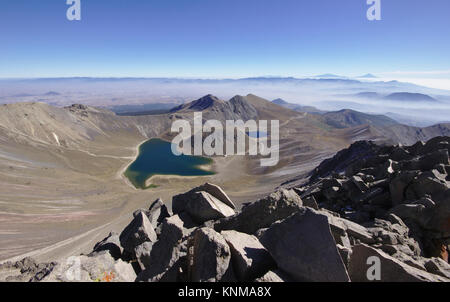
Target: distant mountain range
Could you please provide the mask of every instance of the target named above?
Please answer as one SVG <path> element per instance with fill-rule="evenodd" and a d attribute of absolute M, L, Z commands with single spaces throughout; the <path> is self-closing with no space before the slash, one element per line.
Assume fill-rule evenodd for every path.
<path fill-rule="evenodd" d="M 367 79 L 371 79 L 378 78 L 374 75 L 369 73 L 358 77 L 357 78 Z"/>
<path fill-rule="evenodd" d="M 401 101 L 422 102 L 422 101 L 427 102 L 436 102 L 437 100 L 433 98 L 428 95 L 417 93 L 400 92 L 398 93 L 393 93 L 383 98 L 387 100 Z"/>
<path fill-rule="evenodd" d="M 381 94 L 376 92 L 361 92 L 351 96 L 353 97 L 371 99 L 376 99 L 393 101 L 406 102 L 436 102 L 438 100 L 426 94 L 419 93 L 401 92 L 397 92 L 386 95 Z"/>
<path fill-rule="evenodd" d="M 137 112 L 152 114 L 160 114 L 179 104 L 195 99 L 212 91 L 223 99 L 229 99 L 242 91 L 251 91 L 268 99 L 278 98 L 308 100 L 300 106 L 284 106 L 297 111 L 321 114 L 321 110 L 335 111 L 343 109 L 350 109 L 362 112 L 383 114 L 387 112 L 412 116 L 421 124 L 422 120 L 433 121 L 427 125 L 447 120 L 450 113 L 450 92 L 448 91 L 423 87 L 409 83 L 393 81 L 388 82 L 380 80 L 363 81 L 374 74 L 367 74 L 357 78 L 347 78 L 334 74 L 323 74 L 316 78 L 272 77 L 253 77 L 237 79 L 194 79 L 172 78 L 68 78 L 0 80 L 0 103 L 31 102 L 42 101 L 60 107 L 67 106 L 74 102 L 99 107 L 112 108 L 116 113 L 133 115 Z M 148 109 L 138 108 L 127 110 L 116 106 L 145 106 L 152 103 L 159 104 L 171 104 Z M 407 101 L 415 106 L 406 106 Z M 433 105 L 424 107 L 422 103 Z"/>
<path fill-rule="evenodd" d="M 314 76 L 316 78 L 337 79 L 350 79 L 351 77 L 342 76 L 334 74 L 328 73 L 327 74 L 323 74 Z M 355 78 L 366 79 L 373 79 L 377 78 L 376 76 L 370 73 L 368 73 L 363 75 L 355 77 Z"/>
<path fill-rule="evenodd" d="M 342 76 L 334 74 L 326 73 L 328 74 L 323 74 L 314 76 L 315 78 L 319 78 L 334 79 L 346 79 L 347 77 Z"/>
<path fill-rule="evenodd" d="M 322 115 L 325 120 L 327 124 L 333 126 L 337 128 L 348 128 L 365 124 L 373 126 L 383 127 L 387 127 L 399 124 L 398 122 L 386 116 L 382 115 L 376 115 L 368 114 L 348 109 L 343 109 L 343 110 L 332 112 L 328 112 Z"/>
<path fill-rule="evenodd" d="M 326 112 L 318 109 L 316 107 L 310 106 L 304 106 L 302 105 L 289 103 L 284 100 L 280 98 L 273 100 L 272 103 L 282 106 L 289 109 L 301 112 L 305 112 L 315 114 L 322 114 Z"/>
<path fill-rule="evenodd" d="M 397 121 L 391 118 L 384 115 L 378 115 L 368 114 L 349 109 L 344 109 L 342 110 L 329 112 L 320 110 L 314 107 L 308 106 L 304 106 L 293 104 L 287 102 L 282 99 L 277 99 L 272 101 L 274 103 L 279 105 L 296 111 L 312 113 L 321 115 L 321 117 L 325 123 L 335 128 L 348 128 L 363 125 L 368 125 L 380 127 L 387 127 L 399 124 Z"/>

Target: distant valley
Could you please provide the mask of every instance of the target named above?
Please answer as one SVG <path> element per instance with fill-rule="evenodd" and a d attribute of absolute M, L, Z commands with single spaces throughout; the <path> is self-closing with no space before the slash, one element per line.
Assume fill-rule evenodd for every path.
<path fill-rule="evenodd" d="M 29 92 L 18 91 L 24 83 L 0 81 L 0 87 L 9 87 L 0 94 L 0 101 L 8 104 L 0 105 L 0 216 L 2 220 L 0 245 L 5 248 L 0 251 L 0 260 L 21 255 L 32 255 L 41 261 L 88 250 L 111 230 L 121 230 L 127 222 L 131 210 L 145 206 L 151 200 L 161 197 L 169 207 L 172 196 L 207 181 L 219 184 L 239 206 L 270 193 L 282 183 L 294 178 L 301 182 L 316 165 L 358 140 L 372 140 L 378 143 L 409 144 L 439 136 L 450 134 L 450 123 L 435 123 L 422 127 L 405 125 L 390 108 L 382 108 L 387 115 L 375 112 L 372 107 L 365 105 L 362 111 L 344 105 L 351 99 L 332 101 L 339 109 L 330 111 L 330 99 L 336 94 L 336 90 L 348 92 L 357 89 L 368 91 L 366 86 L 384 86 L 381 93 L 401 91 L 408 86 L 386 88 L 387 84 L 364 83 L 357 80 L 333 79 L 251 78 L 238 80 L 101 79 L 54 79 L 26 81 Z M 241 156 L 213 157 L 212 169 L 216 174 L 196 177 L 173 177 L 157 175 L 152 177 L 153 187 L 147 190 L 136 189 L 123 175 L 127 168 L 136 158 L 138 146 L 153 137 L 169 141 L 175 136 L 170 131 L 171 123 L 178 119 L 192 120 L 194 112 L 202 111 L 204 119 L 215 119 L 223 122 L 228 119 L 280 120 L 280 160 L 276 167 L 260 167 L 258 157 Z M 210 88 L 217 88 L 217 95 L 199 93 Z M 247 86 L 264 95 L 248 94 Z M 305 94 L 298 94 L 298 89 L 303 90 Z M 99 88 L 106 92 L 98 94 Z M 447 101 L 439 101 L 440 106 Z M 174 86 L 181 87 L 170 91 Z M 231 92 L 238 92 L 228 97 Z"/>

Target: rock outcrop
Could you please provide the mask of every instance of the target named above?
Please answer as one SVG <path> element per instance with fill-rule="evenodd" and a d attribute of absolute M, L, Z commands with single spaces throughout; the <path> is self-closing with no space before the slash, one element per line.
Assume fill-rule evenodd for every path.
<path fill-rule="evenodd" d="M 229 246 L 231 251 L 231 255 L 234 266 L 235 273 L 239 281 L 252 281 L 257 277 L 263 275 L 272 268 L 276 267 L 275 263 L 271 256 L 264 246 L 259 241 L 255 236 L 235 231 L 222 231 L 221 234 Z"/>
<path fill-rule="evenodd" d="M 172 206 L 174 214 L 185 213 L 189 214 L 190 216 L 196 223 L 201 224 L 209 220 L 213 220 L 231 216 L 235 214 L 234 209 L 229 205 L 228 200 L 221 194 L 223 191 L 208 190 L 210 193 L 201 189 L 208 189 L 208 187 L 204 188 L 207 185 L 204 186 L 194 189 L 186 193 L 175 196 L 173 198 Z M 221 199 L 225 200 L 228 203 L 224 203 Z"/>
<path fill-rule="evenodd" d="M 436 137 L 426 143 L 420 142 L 408 147 L 402 146 L 382 146 L 366 142 L 357 142 L 348 149 L 341 151 L 333 158 L 325 161 L 314 171 L 308 184 L 302 187 L 294 188 L 302 199 L 313 198 L 317 201 L 319 207 L 333 211 L 343 218 L 372 229 L 378 243 L 365 241 L 361 238 L 356 238 L 364 243 L 371 244 L 394 255 L 403 253 L 410 254 L 409 249 L 415 256 L 426 257 L 438 257 L 448 262 L 448 256 L 450 232 L 450 173 L 449 153 L 450 147 L 450 137 Z M 380 221 L 390 221 L 390 226 Z"/>
<path fill-rule="evenodd" d="M 266 197 L 246 205 L 239 211 L 225 192 L 218 185 L 206 184 L 173 197 L 171 213 L 161 200 L 154 201 L 148 210 L 137 210 L 129 224 L 119 235 L 112 233 L 94 246 L 92 253 L 62 260 L 58 263 L 38 264 L 29 257 L 19 262 L 0 264 L 0 277 L 7 275 L 7 281 L 77 281 L 224 282 L 245 281 L 268 282 L 303 281 L 366 282 L 371 281 L 392 282 L 407 281 L 450 282 L 450 267 L 448 260 L 450 229 L 450 165 L 449 161 L 450 137 L 437 137 L 425 143 L 419 142 L 412 146 L 381 146 L 371 142 L 358 142 L 324 162 L 312 172 L 310 180 L 303 185 L 280 189 Z"/>
<path fill-rule="evenodd" d="M 119 238 L 121 246 L 129 253 L 134 254 L 135 247 L 147 241 L 151 242 L 155 242 L 157 240 L 157 236 L 153 227 L 148 218 L 143 211 L 138 212 L 134 218 L 128 226 L 121 233 Z"/>
<path fill-rule="evenodd" d="M 442 281 L 450 281 L 440 277 L 406 264 L 399 260 L 384 253 L 384 252 L 363 244 L 361 244 L 354 247 L 353 250 L 349 265 L 349 273 L 352 281 L 357 282 L 379 281 L 386 282 L 416 282 L 429 281 L 433 282 Z M 371 257 L 375 257 L 375 259 L 379 259 L 379 269 L 380 275 L 379 279 L 372 279 L 369 269 L 368 261 Z"/>
<path fill-rule="evenodd" d="M 330 229 L 327 216 L 319 213 L 311 209 L 304 208 L 295 214 L 282 221 L 274 223 L 262 236 L 260 239 L 262 243 L 268 250 L 277 263 L 278 267 L 292 276 L 295 281 L 341 282 L 346 282 L 350 280 L 346 269 L 338 250 Z"/>
<path fill-rule="evenodd" d="M 296 212 L 302 207 L 302 201 L 298 195 L 292 190 L 282 189 L 258 201 L 244 207 L 240 213 L 214 222 L 210 224 L 216 231 L 229 230 L 234 230 L 254 235 L 257 230 L 268 227 L 276 221 L 287 218 L 287 217 Z"/>

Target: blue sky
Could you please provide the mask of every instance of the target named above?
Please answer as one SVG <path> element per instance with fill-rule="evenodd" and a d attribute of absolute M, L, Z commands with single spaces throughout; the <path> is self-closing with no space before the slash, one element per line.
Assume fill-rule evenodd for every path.
<path fill-rule="evenodd" d="M 371 72 L 386 77 L 450 78 L 450 0 L 382 0 L 382 21 L 369 22 L 366 18 L 367 0 L 138 0 L 82 0 L 82 20 L 69 22 L 66 18 L 67 5 L 64 0 L 0 0 L 0 77 L 112 76 L 185 77 L 210 77 L 219 78 L 269 75 L 278 76 L 308 76 L 325 73 L 334 73 L 352 76 Z"/>

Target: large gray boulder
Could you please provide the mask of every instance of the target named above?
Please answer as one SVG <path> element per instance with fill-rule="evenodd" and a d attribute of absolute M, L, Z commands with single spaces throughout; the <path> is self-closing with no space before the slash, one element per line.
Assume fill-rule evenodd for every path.
<path fill-rule="evenodd" d="M 269 227 L 273 222 L 286 218 L 297 211 L 302 208 L 302 199 L 292 190 L 288 190 L 282 189 L 260 200 L 245 206 L 239 214 L 219 220 L 212 225 L 216 231 L 229 230 L 234 230 L 250 234 L 255 234 L 256 231 L 260 229 Z"/>
<path fill-rule="evenodd" d="M 255 236 L 235 231 L 222 231 L 221 234 L 228 244 L 231 250 L 231 257 L 235 273 L 239 281 L 250 281 L 265 274 L 269 269 L 276 267 L 276 265 L 268 251 L 264 247 Z"/>
<path fill-rule="evenodd" d="M 104 251 L 91 256 L 78 256 L 70 257 L 61 261 L 55 266 L 51 272 L 40 281 L 44 282 L 134 282 L 136 278 L 136 274 L 131 264 L 125 262 L 120 259 L 116 261 L 108 252 Z"/>
<path fill-rule="evenodd" d="M 186 193 L 174 196 L 173 199 L 172 206 L 174 214 L 178 214 L 184 212 L 188 213 L 196 223 L 201 224 L 209 220 L 213 220 L 231 216 L 235 214 L 235 210 L 212 195 L 204 191 L 191 191 Z"/>
<path fill-rule="evenodd" d="M 262 236 L 260 240 L 270 253 L 280 269 L 292 276 L 296 281 L 343 282 L 349 281 L 349 277 L 345 266 L 342 260 L 331 232 L 327 216 L 319 213 L 309 208 L 302 208 L 299 212 L 282 221 L 274 223 Z"/>
<path fill-rule="evenodd" d="M 345 237 L 345 234 L 347 234 L 354 238 L 366 243 L 370 244 L 375 242 L 373 236 L 365 227 L 346 219 L 332 215 L 330 212 L 321 210 L 320 213 L 328 217 L 328 221 L 331 227 L 332 232 L 336 239 L 337 235 Z M 341 243 L 342 244 L 345 246 L 345 244 Z"/>
<path fill-rule="evenodd" d="M 205 184 L 200 186 L 193 190 L 200 191 L 204 191 L 210 194 L 219 200 L 233 209 L 237 209 L 235 205 L 226 193 L 218 186 L 214 184 L 206 183 Z"/>
<path fill-rule="evenodd" d="M 419 173 L 418 171 L 401 171 L 403 172 L 398 172 L 397 174 L 392 180 L 389 185 L 392 202 L 394 206 L 402 203 L 405 198 L 405 193 L 406 189 L 408 186 L 412 181 Z"/>
<path fill-rule="evenodd" d="M 384 282 L 425 282 L 450 281 L 450 280 L 444 278 L 436 275 L 433 275 L 427 272 L 406 264 L 395 258 L 390 256 L 382 251 L 364 244 L 360 244 L 353 247 L 352 254 L 350 258 L 349 269 L 349 274 L 352 281 L 357 282 L 379 281 Z M 368 261 L 370 257 L 376 257 L 374 259 L 379 259 L 380 269 L 380 280 L 368 280 L 368 270 L 375 264 L 370 261 Z"/>
<path fill-rule="evenodd" d="M 231 252 L 229 247 L 222 235 L 210 228 L 200 228 L 195 231 L 188 244 L 188 276 L 189 281 L 198 282 L 213 282 L 222 281 L 226 276 L 231 268 Z"/>
<path fill-rule="evenodd" d="M 173 197 L 172 206 L 173 211 L 175 214 L 183 211 L 186 205 L 183 201 L 187 199 L 195 193 L 198 192 L 206 192 L 234 210 L 236 208 L 233 202 L 223 190 L 218 186 L 214 184 L 206 183 L 202 185 L 197 187 L 196 187 L 185 193 L 177 195 Z"/>
<path fill-rule="evenodd" d="M 114 259 L 118 259 L 121 258 L 123 250 L 122 246 L 120 244 L 119 236 L 116 232 L 111 232 L 108 236 L 94 246 L 93 251 L 91 254 L 94 254 L 103 251 L 108 251 Z"/>
<path fill-rule="evenodd" d="M 286 274 L 278 270 L 274 270 L 276 271 L 270 271 L 266 273 L 266 274 L 259 278 L 255 279 L 255 282 L 272 282 L 276 283 L 283 282 L 290 282 L 291 280 L 289 276 L 286 276 Z"/>
<path fill-rule="evenodd" d="M 135 247 L 135 256 L 141 270 L 145 270 L 146 267 L 149 267 L 151 262 L 150 259 L 152 248 L 154 243 L 152 242 L 147 241 Z"/>
<path fill-rule="evenodd" d="M 446 278 L 450 280 L 450 266 L 447 262 L 440 258 L 431 258 L 425 262 L 425 267 L 428 272 L 434 274 L 439 275 Z"/>
<path fill-rule="evenodd" d="M 136 247 L 147 241 L 152 242 L 157 242 L 157 236 L 152 225 L 148 219 L 144 212 L 140 211 L 134 218 L 130 223 L 122 232 L 119 237 L 121 246 L 128 252 L 133 254 Z"/>
<path fill-rule="evenodd" d="M 440 178 L 438 171 L 432 170 L 434 171 L 426 171 L 421 173 L 415 178 L 411 182 L 405 192 L 405 198 L 408 200 L 415 200 L 419 199 L 423 197 L 430 196 L 433 201 L 437 201 L 442 200 L 442 196 L 444 195 L 446 190 L 448 190 L 449 186 L 449 182 Z"/>
<path fill-rule="evenodd" d="M 177 214 L 173 216 L 165 219 L 162 224 L 161 234 L 159 240 L 151 246 L 148 256 L 144 254 L 145 258 L 142 258 L 143 270 L 138 276 L 137 280 L 154 282 L 159 281 L 177 281 L 177 277 L 179 266 L 182 265 L 182 260 L 186 255 L 186 248 L 182 243 L 182 239 L 188 234 L 188 230 L 185 229 L 183 222 Z"/>
<path fill-rule="evenodd" d="M 147 216 L 148 216 L 149 220 L 152 224 L 153 226 L 157 226 L 159 224 L 166 218 L 171 216 L 166 206 L 162 200 L 163 199 L 159 198 L 153 202 L 149 208 Z"/>

